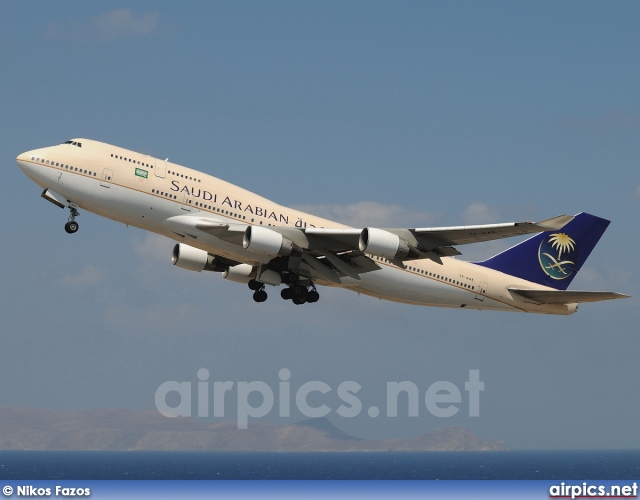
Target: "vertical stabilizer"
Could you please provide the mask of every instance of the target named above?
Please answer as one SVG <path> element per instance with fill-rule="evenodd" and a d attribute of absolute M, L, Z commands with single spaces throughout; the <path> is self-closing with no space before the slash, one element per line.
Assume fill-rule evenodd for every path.
<path fill-rule="evenodd" d="M 559 230 L 541 233 L 484 261 L 476 264 L 489 268 L 533 282 L 565 291 L 586 260 L 608 226 L 611 221 L 585 213 L 579 213 L 574 219 Z"/>

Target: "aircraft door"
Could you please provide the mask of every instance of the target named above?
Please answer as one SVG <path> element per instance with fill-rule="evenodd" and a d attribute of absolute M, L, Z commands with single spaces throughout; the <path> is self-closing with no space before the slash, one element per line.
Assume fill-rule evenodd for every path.
<path fill-rule="evenodd" d="M 114 171 L 113 169 L 108 168 L 104 168 L 103 171 L 102 178 L 100 184 L 103 187 L 110 188 L 112 182 Z"/>
<path fill-rule="evenodd" d="M 185 192 L 183 193 L 182 194 L 183 198 L 181 208 L 186 211 L 191 211 L 191 208 L 193 203 L 191 194 Z"/>
<path fill-rule="evenodd" d="M 166 176 L 167 168 L 166 164 L 166 160 L 162 161 L 162 160 L 155 162 L 154 172 L 156 177 L 163 178 L 163 180 Z"/>
<path fill-rule="evenodd" d="M 488 284 L 485 282 L 479 282 L 477 286 L 478 286 L 478 290 L 476 291 L 476 295 L 474 298 L 477 300 L 482 301 L 484 300 L 484 296 L 486 296 L 488 289 Z"/>

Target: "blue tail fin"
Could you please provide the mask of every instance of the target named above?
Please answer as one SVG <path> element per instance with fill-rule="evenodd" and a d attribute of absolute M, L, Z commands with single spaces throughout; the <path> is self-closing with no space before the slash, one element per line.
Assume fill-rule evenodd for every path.
<path fill-rule="evenodd" d="M 610 221 L 585 213 L 580 213 L 559 231 L 544 232 L 536 235 L 519 244 L 477 264 L 492 269 L 533 282 L 560 290 L 566 290 L 569 285 L 586 260 L 608 226 Z"/>

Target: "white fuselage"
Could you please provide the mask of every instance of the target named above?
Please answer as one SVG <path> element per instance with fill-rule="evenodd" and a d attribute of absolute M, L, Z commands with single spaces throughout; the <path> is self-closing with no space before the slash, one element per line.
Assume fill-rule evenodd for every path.
<path fill-rule="evenodd" d="M 80 208 L 117 221 L 156 233 L 225 258 L 256 265 L 266 262 L 265 257 L 251 252 L 239 245 L 208 235 L 195 237 L 174 232 L 167 219 L 181 215 L 202 215 L 227 223 L 300 228 L 348 228 L 343 225 L 279 205 L 244 189 L 204 173 L 166 161 L 100 142 L 83 139 L 76 139 L 82 145 L 64 144 L 30 151 L 19 156 L 17 160 L 20 168 L 41 187 L 58 192 Z M 361 280 L 342 276 L 340 285 L 319 280 L 320 284 L 345 287 L 361 293 L 387 300 L 417 305 L 556 314 L 570 314 L 576 310 L 575 305 L 549 305 L 532 303 L 509 292 L 508 287 L 541 289 L 539 285 L 471 263 L 448 257 L 442 258 L 442 264 L 426 259 L 405 262 L 407 267 L 403 269 L 379 257 L 370 256 L 381 269 L 361 274 Z"/>

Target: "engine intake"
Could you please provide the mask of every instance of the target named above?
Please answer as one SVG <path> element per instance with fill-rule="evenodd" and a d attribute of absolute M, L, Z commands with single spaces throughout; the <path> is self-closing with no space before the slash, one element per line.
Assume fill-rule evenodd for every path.
<path fill-rule="evenodd" d="M 286 256 L 290 255 L 293 249 L 293 243 L 289 240 L 283 237 L 280 233 L 264 227 L 256 226 L 248 226 L 245 231 L 243 238 L 243 247 L 252 252 L 272 258 L 279 256 Z"/>
<path fill-rule="evenodd" d="M 172 264 L 178 267 L 198 272 L 205 271 L 223 272 L 227 267 L 216 261 L 215 256 L 205 251 L 182 243 L 179 243 L 174 246 L 172 254 Z"/>
<path fill-rule="evenodd" d="M 362 230 L 359 240 L 359 250 L 369 254 L 388 259 L 400 258 L 404 258 L 408 256 L 412 248 L 409 244 L 398 236 L 385 230 L 374 228 L 366 228 Z"/>

